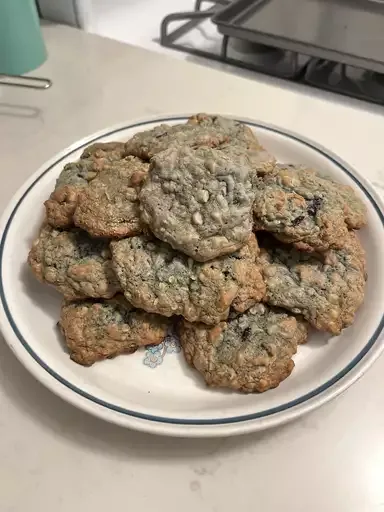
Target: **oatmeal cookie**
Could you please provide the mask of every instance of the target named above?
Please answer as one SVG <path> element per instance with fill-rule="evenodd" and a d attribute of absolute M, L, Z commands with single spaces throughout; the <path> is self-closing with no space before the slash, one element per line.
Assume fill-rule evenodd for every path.
<path fill-rule="evenodd" d="M 70 163 L 65 166 L 56 182 L 55 189 L 48 200 L 44 203 L 46 210 L 46 217 L 49 224 L 53 227 L 64 229 L 73 226 L 73 216 L 77 205 L 78 193 L 90 183 L 98 174 L 102 170 L 112 162 L 122 158 L 124 147 L 124 143 L 112 142 L 110 143 L 97 143 L 86 148 L 78 161 Z"/>
<path fill-rule="evenodd" d="M 263 180 L 259 180 L 254 205 L 254 220 L 255 230 L 265 230 L 271 232 L 281 241 L 294 244 L 298 249 L 310 251 L 314 250 L 321 251 L 331 248 L 339 248 L 343 246 L 348 235 L 348 229 L 357 229 L 366 224 L 366 207 L 356 195 L 351 187 L 334 182 L 330 179 L 321 177 L 313 170 L 300 166 L 278 165 L 273 173 L 267 174 Z"/>
<path fill-rule="evenodd" d="M 140 220 L 138 193 L 140 187 L 147 174 L 148 164 L 135 157 L 129 156 L 118 161 L 113 162 L 97 175 L 88 186 L 79 191 L 73 219 L 75 225 L 85 230 L 93 236 L 102 237 L 121 238 L 138 234 L 142 231 Z"/>
<path fill-rule="evenodd" d="M 54 286 L 68 300 L 80 299 L 89 297 L 96 298 L 110 298 L 115 295 L 119 288 L 117 280 L 112 268 L 111 257 L 107 241 L 93 239 L 84 232 L 76 229 L 66 232 L 57 230 L 48 225 L 43 227 L 38 238 L 34 242 L 28 257 L 28 261 L 36 277 L 42 282 L 46 282 Z"/>
<path fill-rule="evenodd" d="M 227 134 L 228 138 L 228 142 L 234 145 L 243 146 L 249 148 L 260 148 L 262 147 L 252 129 L 243 123 L 232 119 L 217 115 L 212 115 L 204 113 L 200 113 L 190 117 L 187 122 L 190 125 L 195 126 L 199 126 L 203 128 L 212 128 L 220 130 Z"/>
<path fill-rule="evenodd" d="M 169 322 L 166 318 L 136 310 L 129 305 L 122 295 L 118 295 L 114 298 L 107 300 L 89 300 L 63 303 L 59 325 L 65 338 L 69 351 L 71 359 L 84 366 L 89 366 L 98 361 L 115 357 L 123 353 L 130 354 L 136 351 L 140 346 L 160 344 L 166 336 Z"/>
<path fill-rule="evenodd" d="M 204 114 L 202 113 L 189 118 L 188 123 L 206 127 L 215 127 L 224 131 L 228 136 L 229 141 L 222 144 L 217 148 L 224 152 L 241 163 L 246 159 L 247 163 L 261 176 L 273 170 L 276 164 L 276 159 L 261 145 L 252 129 L 243 123 L 238 121 L 220 116 Z"/>
<path fill-rule="evenodd" d="M 172 147 L 182 147 L 182 146 L 194 148 L 205 147 L 213 148 L 219 146 L 224 143 L 229 142 L 230 139 L 229 134 L 219 127 L 205 126 L 190 124 L 183 124 L 171 125 L 161 124 L 150 130 L 138 133 L 131 138 L 126 144 L 125 148 L 127 154 L 131 154 L 144 160 L 148 160 L 157 154 Z"/>
<path fill-rule="evenodd" d="M 251 234 L 247 243 L 236 253 L 205 263 L 198 263 L 184 255 L 175 251 L 168 245 L 148 236 L 138 236 L 111 243 L 113 265 L 127 300 L 136 307 L 166 316 L 181 315 L 190 321 L 200 321 L 209 324 L 214 324 L 228 317 L 230 305 L 236 310 L 242 312 L 261 300 L 265 292 L 265 286 L 258 267 L 255 262 L 259 250 L 255 236 Z"/>
<path fill-rule="evenodd" d="M 292 356 L 296 353 L 298 344 L 304 343 L 307 338 L 308 331 L 306 323 L 302 320 L 280 310 L 274 310 L 259 303 L 243 314 L 237 315 L 227 321 L 213 327 L 202 324 L 194 324 L 184 321 L 180 323 L 180 339 L 185 357 L 188 363 L 200 372 L 209 386 L 228 388 L 245 392 L 263 392 L 271 388 L 275 388 L 286 378 L 290 375 L 294 367 Z"/>
<path fill-rule="evenodd" d="M 77 199 L 79 191 L 83 188 L 87 186 L 90 181 L 98 174 L 93 168 L 93 162 L 84 160 L 72 163 L 66 165 L 60 175 L 56 183 L 55 189 L 48 200 L 44 203 L 46 211 L 47 222 L 53 227 L 60 228 L 67 228 L 73 225 L 73 215 L 77 205 Z"/>
<path fill-rule="evenodd" d="M 241 165 L 248 164 L 258 176 L 262 176 L 273 171 L 276 165 L 276 158 L 268 152 L 265 148 L 247 148 L 240 146 L 230 144 L 226 144 L 219 147 L 218 149 L 224 153 L 237 163 Z"/>
<path fill-rule="evenodd" d="M 110 161 L 117 161 L 125 157 L 125 142 L 112 142 L 104 143 L 100 142 L 94 143 L 86 147 L 80 157 L 80 159 L 87 159 L 91 158 L 96 159 L 106 159 Z"/>
<path fill-rule="evenodd" d="M 363 301 L 366 276 L 364 251 L 355 233 L 349 232 L 342 249 L 331 249 L 322 253 L 308 253 L 297 250 L 291 246 L 279 244 L 270 240 L 262 249 L 259 259 L 267 289 L 264 300 L 271 305 L 282 307 L 298 314 L 302 314 L 316 329 L 330 332 L 336 335 L 340 333 L 343 328 L 353 323 L 355 313 Z"/>
<path fill-rule="evenodd" d="M 236 164 L 233 160 L 217 150 L 206 148 L 195 150 L 184 148 L 172 148 L 157 155 L 152 159 L 148 178 L 140 193 L 142 219 L 157 237 L 198 261 L 206 261 L 236 251 L 244 244 L 252 230 L 252 206 L 254 197 L 253 174 L 249 166 Z"/>

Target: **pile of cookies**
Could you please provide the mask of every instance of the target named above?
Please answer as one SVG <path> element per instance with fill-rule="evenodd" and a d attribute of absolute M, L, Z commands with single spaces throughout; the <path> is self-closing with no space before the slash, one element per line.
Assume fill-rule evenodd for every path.
<path fill-rule="evenodd" d="M 365 206 L 350 187 L 336 183 L 303 166 L 279 164 L 260 144 L 252 130 L 244 124 L 218 116 L 198 114 L 183 124 L 158 126 L 151 130 L 139 133 L 127 142 L 96 143 L 85 149 L 79 160 L 65 166 L 49 199 L 45 202 L 46 220 L 29 254 L 29 264 L 39 280 L 54 286 L 64 297 L 59 323 L 72 359 L 83 365 L 137 350 L 140 346 L 162 343 L 170 327 L 177 330 L 186 360 L 201 373 L 208 385 L 250 392 L 261 392 L 276 386 L 292 372 L 297 347 L 307 340 L 309 327 L 337 335 L 353 322 L 355 313 L 363 300 L 366 277 L 364 251 L 354 231 L 366 224 Z"/>

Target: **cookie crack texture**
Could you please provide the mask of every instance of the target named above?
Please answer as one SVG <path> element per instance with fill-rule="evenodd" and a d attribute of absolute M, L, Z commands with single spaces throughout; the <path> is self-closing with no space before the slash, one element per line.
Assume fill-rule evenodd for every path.
<path fill-rule="evenodd" d="M 207 261 L 216 257 L 234 252 L 244 244 L 252 230 L 252 207 L 254 196 L 253 181 L 255 177 L 250 165 L 236 163 L 226 154 L 217 150 L 205 148 L 195 150 L 183 147 L 169 149 L 156 155 L 152 160 L 148 178 L 140 193 L 142 219 L 157 237 L 198 261 Z"/>

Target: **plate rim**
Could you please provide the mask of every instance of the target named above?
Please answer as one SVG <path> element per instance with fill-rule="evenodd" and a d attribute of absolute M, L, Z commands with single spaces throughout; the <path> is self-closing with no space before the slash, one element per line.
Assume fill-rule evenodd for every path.
<path fill-rule="evenodd" d="M 253 431 L 283 423 L 302 415 L 330 400 L 342 392 L 351 385 L 373 364 L 384 348 L 382 337 L 384 329 L 384 311 L 378 325 L 370 338 L 359 353 L 341 370 L 333 377 L 304 395 L 280 405 L 255 413 L 231 417 L 198 419 L 164 417 L 131 410 L 105 401 L 82 390 L 52 369 L 36 354 L 30 344 L 20 333 L 9 309 L 3 285 L 3 256 L 7 234 L 19 207 L 32 188 L 56 165 L 75 151 L 103 137 L 110 136 L 118 132 L 158 122 L 177 121 L 185 121 L 190 114 L 163 115 L 147 117 L 130 122 L 124 122 L 99 131 L 81 139 L 60 152 L 40 167 L 16 192 L 5 209 L 0 222 L 1 235 L 0 248 L 0 300 L 1 304 L 0 327 L 6 342 L 19 360 L 36 378 L 57 395 L 75 405 L 95 415 L 112 422 L 146 431 L 174 435 L 225 435 Z M 284 128 L 260 121 L 232 115 L 230 117 L 254 127 L 272 132 L 300 143 L 319 153 L 336 165 L 353 180 L 373 206 L 384 228 L 384 207 L 383 202 L 370 183 L 352 167 L 331 151 L 310 139 Z M 214 428 L 219 430 L 220 434 L 215 434 Z"/>

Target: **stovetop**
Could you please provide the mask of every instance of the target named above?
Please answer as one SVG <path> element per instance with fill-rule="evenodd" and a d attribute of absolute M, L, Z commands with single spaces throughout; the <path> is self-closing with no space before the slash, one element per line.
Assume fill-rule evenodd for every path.
<path fill-rule="evenodd" d="M 340 53 L 340 62 L 336 62 L 285 49 L 279 41 L 279 47 L 252 42 L 247 40 L 220 34 L 217 30 L 216 26 L 210 23 L 212 16 L 230 2 L 226 0 L 216 0 L 209 2 L 211 7 L 202 11 L 202 4 L 208 0 L 197 0 L 194 11 L 170 14 L 162 22 L 160 41 L 162 45 L 207 58 L 278 77 L 368 101 L 384 105 L 384 74 L 379 73 L 372 70 L 355 67 L 343 63 L 343 55 Z M 171 31 L 171 27 L 173 22 L 180 22 L 175 30 Z M 194 31 L 198 33 L 198 38 L 192 37 Z M 191 44 L 192 39 L 200 44 Z"/>

